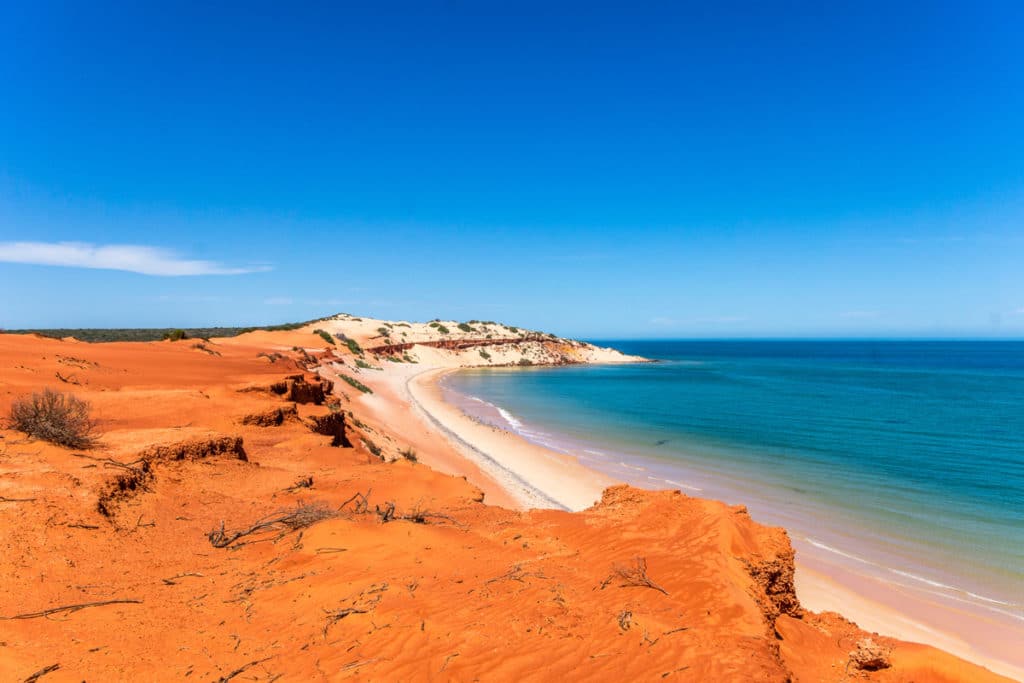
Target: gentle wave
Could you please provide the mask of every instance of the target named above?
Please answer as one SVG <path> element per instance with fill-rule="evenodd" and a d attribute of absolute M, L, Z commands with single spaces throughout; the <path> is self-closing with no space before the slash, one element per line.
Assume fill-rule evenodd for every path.
<path fill-rule="evenodd" d="M 503 419 L 517 431 L 521 429 L 523 425 L 521 422 L 505 409 L 497 406 L 494 406 Z"/>
<path fill-rule="evenodd" d="M 940 582 L 903 570 L 885 566 L 839 549 L 809 537 L 804 537 L 805 541 L 820 549 L 870 566 L 879 568 L 918 583 L 940 589 L 941 591 L 927 591 L 927 592 L 961 602 L 982 607 L 992 611 L 1013 617 L 1019 620 L 1024 620 L 1022 616 L 1016 613 L 985 605 L 977 605 L 977 601 L 1008 607 L 1017 607 L 1015 603 L 996 599 L 977 594 L 962 588 Z M 971 600 L 960 598 L 949 593 L 965 595 L 975 599 Z"/>
<path fill-rule="evenodd" d="M 659 478 L 651 476 L 647 478 L 656 481 L 662 481 L 671 485 L 676 486 L 680 488 L 699 492 L 703 491 L 703 489 L 698 487 L 681 483 L 670 479 L 664 478 Z"/>

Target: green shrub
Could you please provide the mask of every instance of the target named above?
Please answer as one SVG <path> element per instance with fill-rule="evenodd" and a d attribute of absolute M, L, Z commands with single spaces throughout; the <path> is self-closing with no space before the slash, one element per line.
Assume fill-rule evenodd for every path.
<path fill-rule="evenodd" d="M 519 366 L 532 366 L 533 362 L 530 360 L 526 358 L 521 358 L 518 363 Z"/>
<path fill-rule="evenodd" d="M 435 328 L 442 334 L 449 334 L 450 332 L 449 328 L 443 325 L 439 324 Z"/>
<path fill-rule="evenodd" d="M 174 342 L 182 340 L 187 338 L 187 335 L 185 331 L 181 329 L 177 329 L 165 332 L 162 339 L 167 340 Z"/>
<path fill-rule="evenodd" d="M 515 333 L 519 333 L 520 332 L 519 328 L 518 328 L 514 326 L 508 326 L 508 328 L 511 332 Z"/>
<path fill-rule="evenodd" d="M 467 323 L 459 323 L 458 328 L 464 332 L 475 332 L 476 330 Z"/>
<path fill-rule="evenodd" d="M 397 356 L 393 356 L 389 355 L 390 356 L 385 356 L 386 359 L 391 362 L 397 363 L 401 363 L 403 362 L 402 358 L 401 358 Z"/>
<path fill-rule="evenodd" d="M 350 376 L 344 374 L 340 374 L 341 379 L 342 379 L 353 387 L 364 393 L 368 393 L 372 394 L 374 392 L 369 387 L 362 383 L 358 380 Z"/>
<path fill-rule="evenodd" d="M 316 329 L 313 333 L 318 335 L 322 338 L 328 343 L 332 345 L 336 344 L 334 337 L 328 332 L 321 329 Z"/>
<path fill-rule="evenodd" d="M 374 367 L 365 361 L 361 359 L 356 359 L 356 366 L 363 369 L 371 369 Z"/>
<path fill-rule="evenodd" d="M 418 462 L 418 457 L 415 450 L 411 446 L 399 452 L 401 453 L 399 454 L 405 459 L 411 462 Z"/>
<path fill-rule="evenodd" d="M 414 364 L 418 362 L 409 355 L 404 353 L 403 358 L 405 362 Z"/>
<path fill-rule="evenodd" d="M 491 356 L 488 352 L 482 349 L 479 352 L 479 354 L 482 358 L 486 360 L 490 360 Z"/>
<path fill-rule="evenodd" d="M 380 335 L 384 337 L 389 337 L 390 335 L 390 331 L 391 330 L 386 327 L 379 327 L 377 330 Z"/>
<path fill-rule="evenodd" d="M 367 449 L 375 456 L 379 458 L 382 457 L 383 450 L 372 441 L 368 439 L 364 438 L 362 440 Z"/>
<path fill-rule="evenodd" d="M 359 344 L 353 339 L 345 337 L 344 341 L 351 353 L 361 356 L 365 354 Z"/>
<path fill-rule="evenodd" d="M 42 393 L 34 393 L 29 397 L 16 398 L 10 409 L 9 427 L 32 437 L 70 448 L 87 449 L 96 443 L 92 433 L 95 428 L 95 423 L 90 416 L 90 404 L 70 394 L 63 394 L 46 388 Z"/>

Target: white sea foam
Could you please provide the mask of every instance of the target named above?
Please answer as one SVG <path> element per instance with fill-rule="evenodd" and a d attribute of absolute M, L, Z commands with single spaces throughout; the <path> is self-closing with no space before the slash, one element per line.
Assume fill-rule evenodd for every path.
<path fill-rule="evenodd" d="M 889 571 L 898 575 L 938 588 L 946 589 L 951 591 L 966 592 L 956 587 L 922 577 L 912 573 L 897 569 L 889 568 Z"/>
<path fill-rule="evenodd" d="M 868 565 L 881 567 L 882 566 L 858 556 L 846 552 L 833 547 L 809 537 L 804 537 L 805 540 L 812 545 L 818 548 Z"/>
<path fill-rule="evenodd" d="M 680 488 L 700 492 L 704 490 L 701 488 L 685 484 L 673 480 L 667 479 L 662 480 L 671 485 L 676 486 Z"/>
<path fill-rule="evenodd" d="M 522 423 L 505 409 L 497 406 L 494 406 L 503 419 L 514 429 L 518 431 L 523 427 Z"/>

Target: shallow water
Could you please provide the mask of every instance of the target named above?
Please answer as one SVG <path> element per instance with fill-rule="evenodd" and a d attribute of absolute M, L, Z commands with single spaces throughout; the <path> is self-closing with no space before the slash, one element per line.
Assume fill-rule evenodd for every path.
<path fill-rule="evenodd" d="M 799 552 L 823 553 L 885 581 L 1016 622 L 1024 622 L 1024 342 L 612 342 L 616 348 L 664 362 L 636 365 L 464 371 L 444 380 L 450 396 L 469 413 L 542 444 L 574 455 L 590 466 L 632 483 L 746 504 L 757 520 L 787 527 Z"/>

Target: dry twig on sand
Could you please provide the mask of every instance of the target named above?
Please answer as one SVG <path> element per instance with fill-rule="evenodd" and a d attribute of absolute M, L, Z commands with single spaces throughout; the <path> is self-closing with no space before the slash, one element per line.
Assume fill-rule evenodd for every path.
<path fill-rule="evenodd" d="M 637 556 L 633 560 L 631 565 L 621 565 L 613 567 L 613 577 L 617 577 L 621 580 L 620 587 L 647 587 L 658 591 L 667 596 L 668 592 L 662 587 L 655 583 L 650 578 L 647 573 L 647 567 L 646 558 Z"/>
<path fill-rule="evenodd" d="M 43 676 L 61 668 L 59 663 L 55 663 L 37 671 L 25 679 L 23 683 L 35 683 Z"/>
<path fill-rule="evenodd" d="M 43 617 L 58 613 L 65 612 L 72 613 L 86 608 L 117 604 L 141 604 L 143 601 L 136 599 L 115 599 L 109 600 L 61 606 L 37 612 L 10 616 L 0 616 L 0 620 L 19 620 Z"/>
<path fill-rule="evenodd" d="M 251 667 L 269 660 L 272 657 L 269 657 L 258 660 L 254 660 L 236 669 L 225 676 L 220 677 L 216 683 L 224 683 L 241 674 Z"/>
<path fill-rule="evenodd" d="M 219 529 L 214 529 L 208 533 L 208 538 L 213 547 L 224 548 L 234 545 L 244 545 L 236 542 L 241 538 L 255 534 L 274 531 L 278 532 L 278 539 L 291 532 L 306 528 L 320 521 L 337 516 L 336 512 L 321 503 L 300 505 L 293 509 L 277 512 L 262 518 L 249 527 L 231 532 L 225 531 L 223 520 Z"/>

